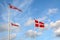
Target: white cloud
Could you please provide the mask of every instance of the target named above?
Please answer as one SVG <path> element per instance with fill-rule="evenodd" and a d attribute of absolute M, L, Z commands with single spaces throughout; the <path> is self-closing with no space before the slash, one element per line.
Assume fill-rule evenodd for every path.
<path fill-rule="evenodd" d="M 51 22 L 50 24 L 51 28 L 55 28 L 55 29 L 60 27 L 60 20 L 59 20 L 55 22 Z"/>
<path fill-rule="evenodd" d="M 16 38 L 16 34 L 10 34 L 10 40 L 12 40 Z M 8 40 L 8 35 L 0 39 L 1 40 Z"/>
<path fill-rule="evenodd" d="M 24 25 L 29 26 L 34 23 L 34 20 L 30 17 Z"/>
<path fill-rule="evenodd" d="M 54 32 L 58 38 L 59 36 L 60 38 L 60 28 L 56 29 Z"/>
<path fill-rule="evenodd" d="M 51 22 L 50 25 L 52 29 L 53 29 L 55 34 L 57 35 L 55 36 L 60 36 L 60 20 L 59 20 L 55 22 Z"/>
<path fill-rule="evenodd" d="M 56 8 L 52 8 L 48 10 L 48 13 L 50 14 L 54 13 L 57 13 L 58 9 Z"/>
<path fill-rule="evenodd" d="M 8 31 L 9 24 L 7 23 L 2 23 L 0 26 L 0 32 Z M 20 25 L 19 27 L 15 27 L 11 25 L 10 24 L 10 29 L 11 31 L 15 29 L 15 32 L 18 28 L 19 30 Z M 19 24 L 18 23 L 18 25 L 19 25 Z"/>
<path fill-rule="evenodd" d="M 37 32 L 32 30 L 28 30 L 26 33 L 26 37 L 34 38 L 42 34 L 40 33 L 42 32 Z"/>

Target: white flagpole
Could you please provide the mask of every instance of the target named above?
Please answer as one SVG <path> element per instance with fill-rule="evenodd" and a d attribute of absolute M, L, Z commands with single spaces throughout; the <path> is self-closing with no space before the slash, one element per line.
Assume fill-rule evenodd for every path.
<path fill-rule="evenodd" d="M 9 9 L 8 12 L 8 40 L 10 40 L 10 9 L 8 8 Z"/>
<path fill-rule="evenodd" d="M 35 25 L 35 18 L 34 21 L 34 32 L 36 30 Z M 33 39 L 36 40 L 36 38 Z"/>

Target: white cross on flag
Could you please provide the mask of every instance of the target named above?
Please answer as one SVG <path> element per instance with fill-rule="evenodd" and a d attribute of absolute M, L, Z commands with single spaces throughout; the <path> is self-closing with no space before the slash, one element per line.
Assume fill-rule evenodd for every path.
<path fill-rule="evenodd" d="M 35 27 L 45 28 L 43 27 L 45 27 L 43 22 L 39 22 L 38 20 L 35 20 Z"/>

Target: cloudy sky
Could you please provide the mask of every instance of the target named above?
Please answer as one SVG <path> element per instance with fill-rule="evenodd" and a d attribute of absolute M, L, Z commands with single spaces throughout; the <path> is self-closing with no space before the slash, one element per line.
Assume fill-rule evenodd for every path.
<path fill-rule="evenodd" d="M 60 40 L 60 0 L 0 0 L 0 40 L 6 40 L 4 39 L 8 40 L 8 26 L 9 28 L 8 23 L 9 23 L 8 20 L 10 20 L 10 22 L 17 23 L 19 24 L 19 27 L 18 28 L 11 26 L 10 27 L 10 34 L 11 40 Z M 38 19 L 36 20 L 41 21 L 45 23 L 45 28 L 43 29 L 39 28 L 35 28 L 34 23 L 34 19 Z M 12 5 L 13 5 L 18 8 L 22 10 L 22 12 L 16 11 L 18 10 L 10 9 L 8 4 L 10 3 Z M 8 18 L 8 14 L 10 14 L 9 18 L 10 16 L 10 19 L 8 19 Z"/>

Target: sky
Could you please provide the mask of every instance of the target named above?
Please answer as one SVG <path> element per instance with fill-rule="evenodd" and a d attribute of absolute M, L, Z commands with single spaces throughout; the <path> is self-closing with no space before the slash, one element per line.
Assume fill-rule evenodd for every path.
<path fill-rule="evenodd" d="M 59 18 L 60 14 L 60 0 L 0 0 L 0 39 L 3 40 L 8 40 L 8 26 L 9 28 L 8 24 L 8 20 L 10 20 L 10 22 L 17 23 L 19 24 L 19 27 L 18 28 L 11 26 L 10 27 L 10 34 L 11 40 L 60 40 L 60 16 Z M 38 20 L 39 21 L 44 22 L 45 26 L 45 28 L 44 29 L 38 28 L 37 29 L 34 25 L 34 19 Z M 19 10 L 10 9 L 9 7 L 9 3 L 14 6 L 22 10 L 22 12 L 18 11 Z M 10 17 L 9 19 L 7 18 Z M 9 17 L 8 15 L 9 13 Z"/>

